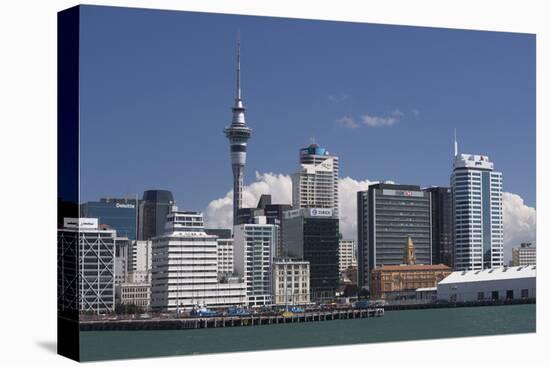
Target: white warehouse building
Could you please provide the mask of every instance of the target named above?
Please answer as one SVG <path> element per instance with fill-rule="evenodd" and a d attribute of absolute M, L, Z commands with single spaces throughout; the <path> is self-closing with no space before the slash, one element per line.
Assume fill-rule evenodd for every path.
<path fill-rule="evenodd" d="M 455 271 L 437 284 L 437 299 L 441 301 L 456 302 L 467 302 L 501 300 L 510 300 L 536 298 L 536 266 L 527 266 L 523 267 L 505 267 L 481 270 Z"/>

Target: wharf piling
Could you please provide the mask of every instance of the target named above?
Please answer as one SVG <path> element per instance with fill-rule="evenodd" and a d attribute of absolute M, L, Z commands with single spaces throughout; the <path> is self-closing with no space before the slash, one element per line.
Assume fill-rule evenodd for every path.
<path fill-rule="evenodd" d="M 122 320 L 108 320 L 80 321 L 80 331 L 121 330 L 166 330 L 195 329 L 256 326 L 279 324 L 313 322 L 355 319 L 374 317 L 380 317 L 384 315 L 384 308 L 370 308 L 368 309 L 353 309 L 320 311 L 300 313 L 296 313 L 292 315 L 261 315 L 239 316 L 196 317 L 160 319 L 162 318 Z"/>

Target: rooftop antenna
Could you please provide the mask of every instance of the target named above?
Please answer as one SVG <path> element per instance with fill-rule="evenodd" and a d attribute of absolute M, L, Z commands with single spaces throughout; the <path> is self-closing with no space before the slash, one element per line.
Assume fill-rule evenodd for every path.
<path fill-rule="evenodd" d="M 454 130 L 454 156 L 457 157 L 458 155 L 458 144 L 457 140 L 456 127 Z"/>

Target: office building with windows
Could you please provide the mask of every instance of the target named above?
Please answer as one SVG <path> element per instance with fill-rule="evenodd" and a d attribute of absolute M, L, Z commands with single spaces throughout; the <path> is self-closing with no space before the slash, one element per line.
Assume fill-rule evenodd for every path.
<path fill-rule="evenodd" d="M 453 241 L 452 236 L 453 232 L 452 227 L 452 197 L 450 187 L 430 187 L 423 190 L 431 194 L 432 228 L 432 264 L 444 264 L 448 266 L 452 266 Z"/>
<path fill-rule="evenodd" d="M 234 240 L 231 238 L 217 238 L 218 260 L 218 277 L 222 278 L 230 276 L 234 273 Z"/>
<path fill-rule="evenodd" d="M 115 275 L 115 286 L 122 283 L 126 283 L 128 280 L 129 256 L 130 242 L 128 238 L 124 237 L 118 237 L 118 235 L 115 239 L 115 269 L 114 267 Z"/>
<path fill-rule="evenodd" d="M 149 240 L 154 237 L 162 235 L 164 232 L 167 215 L 172 209 L 175 203 L 172 193 L 166 190 L 148 190 L 144 192 L 142 200 L 139 207 L 138 220 L 138 240 Z"/>
<path fill-rule="evenodd" d="M 243 305 L 246 300 L 244 282 L 234 281 L 222 282 L 218 280 L 218 259 L 217 236 L 208 235 L 204 230 L 202 213 L 183 211 L 171 211 L 166 218 L 166 232 L 161 236 L 154 237 L 152 241 L 152 271 L 151 294 L 151 306 L 154 311 L 174 311 L 189 310 L 198 305 L 209 307 L 225 307 Z"/>
<path fill-rule="evenodd" d="M 267 224 L 265 217 L 256 217 L 254 224 L 242 224 L 234 226 L 234 267 L 236 274 L 243 277 L 246 289 L 246 294 L 247 304 L 251 306 L 260 306 L 272 303 L 272 276 L 271 278 L 272 265 L 278 239 L 278 225 Z"/>
<path fill-rule="evenodd" d="M 431 232 L 431 194 L 421 190 L 419 186 L 381 183 L 368 186 L 368 191 L 361 191 L 357 193 L 358 225 L 358 288 L 364 288 L 368 287 L 370 271 L 376 267 L 401 264 L 403 259 L 403 245 L 410 236 L 416 245 L 416 264 L 431 264 L 432 249 Z"/>
<path fill-rule="evenodd" d="M 512 266 L 523 266 L 536 265 L 536 247 L 529 243 L 521 243 L 520 247 L 512 248 Z"/>
<path fill-rule="evenodd" d="M 79 312 L 102 314 L 114 311 L 115 299 L 115 252 L 116 234 L 115 230 L 100 229 L 97 218 L 64 218 L 63 228 L 58 229 L 58 241 L 61 249 L 73 249 L 78 248 L 79 261 L 78 266 L 78 281 L 63 282 L 60 286 L 60 295 L 68 294 L 77 295 L 71 288 L 77 285 L 79 308 Z M 74 242 L 78 242 L 78 247 L 74 246 Z M 62 263 L 58 265 L 63 267 Z"/>
<path fill-rule="evenodd" d="M 129 246 L 128 257 L 129 257 L 128 264 L 128 283 L 151 283 L 152 251 L 152 240 L 138 240 L 136 241 L 131 241 Z"/>
<path fill-rule="evenodd" d="M 310 296 L 312 300 L 330 299 L 335 296 L 339 286 L 339 221 L 332 209 L 320 208 L 310 208 L 306 209 L 296 209 L 285 212 L 283 222 L 283 243 L 289 257 L 310 262 Z"/>
<path fill-rule="evenodd" d="M 138 307 L 143 311 L 147 311 L 150 309 L 151 291 L 151 283 L 144 283 L 132 282 L 130 283 L 123 283 L 116 286 L 115 291 L 117 301 L 124 305 L 134 305 Z"/>
<path fill-rule="evenodd" d="M 315 144 L 312 144 L 306 148 L 301 149 L 299 159 L 300 165 L 298 171 L 292 175 L 292 203 L 293 209 L 308 208 L 331 209 L 335 217 L 338 218 L 339 202 L 339 158 L 330 154 L 326 149 Z"/>
<path fill-rule="evenodd" d="M 260 198 L 256 208 L 240 208 L 237 212 L 237 224 L 254 223 L 254 217 L 265 216 L 267 224 L 273 224 L 278 226 L 278 240 L 275 257 L 286 257 L 282 242 L 283 214 L 284 211 L 292 209 L 291 204 L 272 204 L 271 199 L 271 195 L 263 194 Z"/>
<path fill-rule="evenodd" d="M 310 293 L 309 262 L 305 261 L 288 258 L 274 259 L 272 272 L 273 276 L 273 303 L 277 305 L 297 305 L 310 303 Z"/>
<path fill-rule="evenodd" d="M 339 269 L 340 273 L 344 272 L 348 268 L 357 266 L 356 246 L 356 242 L 353 240 L 349 240 L 341 239 L 339 242 Z"/>
<path fill-rule="evenodd" d="M 97 218 L 99 225 L 106 225 L 110 228 L 116 230 L 118 237 L 126 237 L 130 240 L 135 240 L 137 236 L 138 210 L 140 201 L 136 198 L 100 198 L 100 201 L 91 201 L 80 204 L 80 216 L 87 218 Z"/>
<path fill-rule="evenodd" d="M 502 173 L 494 171 L 494 165 L 487 156 L 466 154 L 458 154 L 455 148 L 455 156 L 451 178 L 452 200 L 453 200 L 454 252 L 453 260 L 454 270 L 460 271 L 465 270 L 480 270 L 503 266 L 503 244 Z"/>

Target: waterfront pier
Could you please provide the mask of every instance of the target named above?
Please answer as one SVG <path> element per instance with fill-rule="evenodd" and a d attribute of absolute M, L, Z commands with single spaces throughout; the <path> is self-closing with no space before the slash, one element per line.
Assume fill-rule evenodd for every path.
<path fill-rule="evenodd" d="M 161 318 L 118 320 L 104 320 L 80 321 L 80 331 L 127 330 L 166 330 L 195 329 L 237 327 L 295 323 L 314 322 L 375 317 L 380 317 L 384 315 L 384 308 L 371 308 L 369 309 L 352 309 L 320 311 L 300 313 L 296 313 L 292 315 L 266 315 L 232 316 L 198 317 L 172 318 Z"/>

